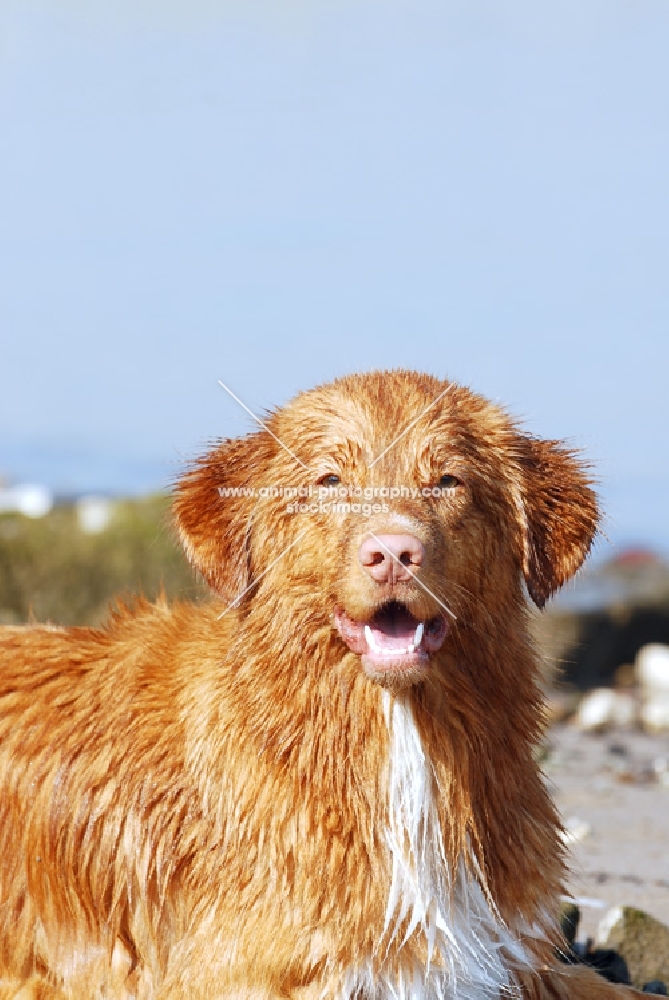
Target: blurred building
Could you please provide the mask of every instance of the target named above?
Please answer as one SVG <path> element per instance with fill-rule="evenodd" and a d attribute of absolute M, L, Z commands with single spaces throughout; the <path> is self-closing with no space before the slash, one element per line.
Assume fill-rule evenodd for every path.
<path fill-rule="evenodd" d="M 114 508 L 114 501 L 107 497 L 97 495 L 81 496 L 76 502 L 77 521 L 81 531 L 88 534 L 98 534 L 106 529 L 112 517 Z"/>
<path fill-rule="evenodd" d="M 45 485 L 24 483 L 11 486 L 0 486 L 0 512 L 5 511 L 18 512 L 28 517 L 39 518 L 49 513 L 53 507 L 54 499 L 52 491 Z"/>
<path fill-rule="evenodd" d="M 546 614 L 537 620 L 537 634 L 553 679 L 564 681 L 583 691 L 597 687 L 632 683 L 632 667 L 641 648 L 652 643 L 669 644 L 669 563 L 652 551 L 634 548 L 626 550 L 597 568 L 584 570 L 551 601 Z"/>

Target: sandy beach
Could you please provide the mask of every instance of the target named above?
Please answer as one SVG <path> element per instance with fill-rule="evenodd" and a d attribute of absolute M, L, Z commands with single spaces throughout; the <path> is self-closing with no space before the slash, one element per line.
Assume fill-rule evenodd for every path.
<path fill-rule="evenodd" d="M 558 725 L 548 730 L 547 755 L 542 764 L 549 787 L 565 823 L 573 836 L 570 851 L 571 874 L 568 889 L 581 904 L 581 926 L 578 937 L 595 936 L 599 922 L 611 906 L 624 905 L 639 907 L 669 925 L 669 733 L 652 736 L 638 731 L 620 730 L 597 735 L 582 732 L 572 725 Z"/>

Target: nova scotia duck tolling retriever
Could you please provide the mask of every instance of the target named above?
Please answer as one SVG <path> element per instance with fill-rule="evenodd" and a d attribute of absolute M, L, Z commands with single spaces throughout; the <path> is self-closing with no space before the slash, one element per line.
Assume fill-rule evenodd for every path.
<path fill-rule="evenodd" d="M 137 601 L 114 612 L 103 629 L 30 624 L 0 629 L 0 999 L 31 1000 L 374 1000 L 609 1000 L 635 995 L 583 966 L 562 964 L 557 919 L 566 871 L 559 823 L 534 757 L 543 723 L 537 656 L 528 633 L 528 602 L 541 606 L 584 562 L 597 527 L 598 507 L 584 464 L 563 444 L 531 437 L 501 409 L 462 386 L 408 370 L 351 375 L 298 396 L 247 437 L 222 441 L 189 468 L 175 486 L 173 519 L 188 557 L 213 590 L 209 601 L 198 604 Z"/>

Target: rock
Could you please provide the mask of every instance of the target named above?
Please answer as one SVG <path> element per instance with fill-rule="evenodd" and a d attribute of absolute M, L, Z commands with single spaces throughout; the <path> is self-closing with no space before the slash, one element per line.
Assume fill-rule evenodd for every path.
<path fill-rule="evenodd" d="M 647 696 L 640 710 L 640 719 L 644 728 L 650 733 L 660 733 L 669 731 L 669 693 L 655 691 Z"/>
<path fill-rule="evenodd" d="M 667 996 L 667 989 L 664 983 L 659 980 L 654 980 L 645 984 L 642 991 L 643 993 L 656 995 Z"/>
<path fill-rule="evenodd" d="M 635 668 L 637 679 L 644 692 L 663 693 L 669 699 L 669 646 L 655 643 L 644 646 L 637 655 Z"/>
<path fill-rule="evenodd" d="M 575 723 L 582 731 L 597 732 L 602 732 L 614 726 L 626 728 L 633 725 L 636 715 L 636 703 L 634 698 L 631 694 L 609 688 L 598 688 L 583 697 L 576 713 Z"/>
<path fill-rule="evenodd" d="M 611 689 L 599 688 L 584 696 L 576 712 L 575 721 L 578 728 L 584 731 L 602 731 L 612 725 L 613 715 L 613 706 L 615 699 L 615 692 Z"/>
<path fill-rule="evenodd" d="M 636 683 L 636 672 L 634 663 L 625 663 L 616 668 L 614 675 L 614 686 L 618 689 L 633 689 Z"/>
<path fill-rule="evenodd" d="M 644 728 L 651 733 L 658 733 L 669 731 L 669 646 L 655 643 L 644 646 L 638 653 L 635 667 L 637 679 L 641 689 L 643 701 L 640 713 L 640 720 Z"/>
<path fill-rule="evenodd" d="M 652 763 L 652 768 L 656 779 L 658 783 L 666 787 L 669 787 L 669 759 L 665 756 L 657 756 Z"/>
<path fill-rule="evenodd" d="M 591 830 L 590 824 L 586 821 L 577 816 L 572 816 L 564 821 L 564 828 L 561 835 L 564 844 L 568 846 L 583 840 L 590 834 Z"/>
<path fill-rule="evenodd" d="M 631 981 L 628 966 L 621 954 L 614 949 L 588 949 L 582 961 L 593 969 L 610 982 L 627 985 L 631 985 Z"/>
<path fill-rule="evenodd" d="M 632 985 L 639 989 L 651 981 L 656 980 L 665 982 L 669 981 L 669 928 L 645 912 L 629 907 L 616 907 L 608 912 L 599 925 L 598 942 L 607 948 L 616 950 L 624 959 L 629 969 Z"/>
<path fill-rule="evenodd" d="M 592 949 L 590 939 L 586 942 L 576 942 L 568 952 L 558 954 L 559 961 L 571 965 L 578 964 L 590 966 L 601 976 L 610 982 L 627 985 L 631 985 L 628 968 L 625 961 L 619 953 L 611 949 Z"/>
<path fill-rule="evenodd" d="M 569 902 L 563 902 L 560 911 L 559 920 L 562 932 L 570 948 L 574 946 L 580 920 L 580 909 L 575 903 Z"/>

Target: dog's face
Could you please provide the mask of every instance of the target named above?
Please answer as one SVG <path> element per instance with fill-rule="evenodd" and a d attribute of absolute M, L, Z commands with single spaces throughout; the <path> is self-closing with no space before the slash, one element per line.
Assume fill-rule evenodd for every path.
<path fill-rule="evenodd" d="M 262 587 L 280 586 L 293 592 L 297 602 L 306 592 L 373 680 L 398 688 L 421 680 L 454 628 L 475 614 L 502 614 L 519 595 L 523 576 L 532 599 L 539 605 L 581 566 L 598 524 L 596 501 L 581 464 L 557 442 L 541 441 L 520 433 L 503 411 L 463 387 L 407 371 L 350 376 L 303 394 L 268 419 L 267 430 L 224 443 L 200 461 L 178 484 L 175 502 L 177 522 L 188 556 L 227 603 L 259 601 L 262 588 L 250 586 L 262 577 Z"/>

